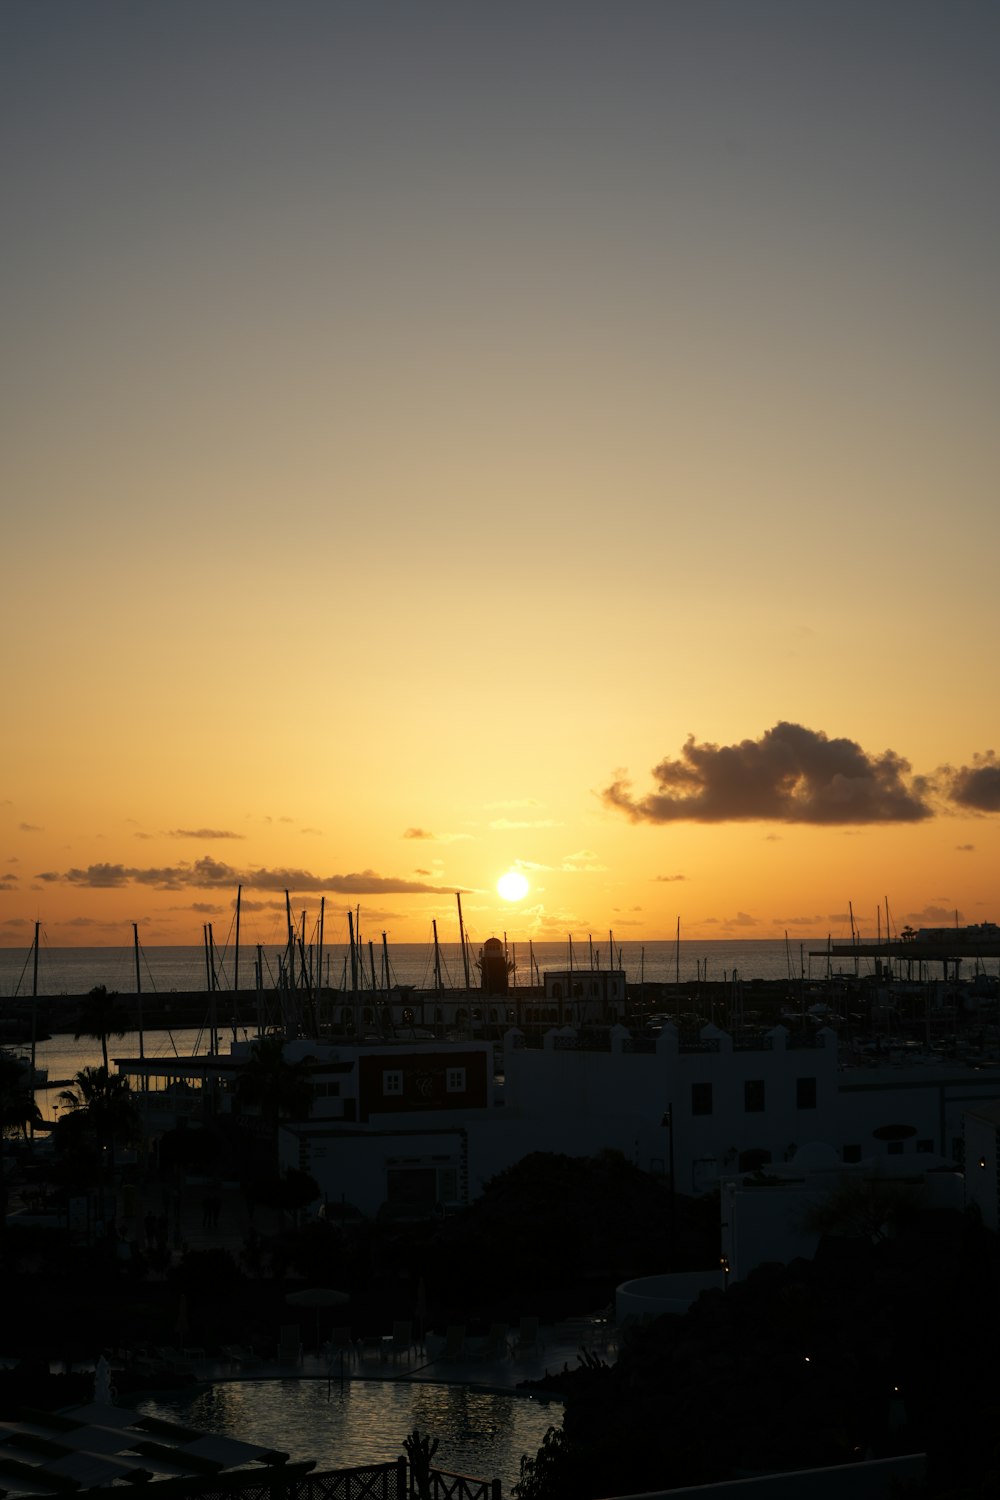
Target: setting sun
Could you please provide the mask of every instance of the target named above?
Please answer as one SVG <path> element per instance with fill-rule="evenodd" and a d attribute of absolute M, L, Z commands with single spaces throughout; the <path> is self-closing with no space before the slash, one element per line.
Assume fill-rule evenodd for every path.
<path fill-rule="evenodd" d="M 526 877 L 518 871 L 512 870 L 501 876 L 497 882 L 497 891 L 504 900 L 511 902 L 519 901 L 528 893 L 529 883 Z"/>

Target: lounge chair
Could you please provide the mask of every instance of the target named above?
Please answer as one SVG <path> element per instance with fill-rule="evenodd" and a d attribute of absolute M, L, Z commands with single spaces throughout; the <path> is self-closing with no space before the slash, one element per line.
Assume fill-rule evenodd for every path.
<path fill-rule="evenodd" d="M 331 1332 L 331 1337 L 324 1346 L 323 1353 L 329 1367 L 340 1367 L 341 1362 L 348 1366 L 358 1358 L 358 1350 L 347 1327 L 334 1327 Z"/>
<path fill-rule="evenodd" d="M 408 1362 L 417 1349 L 413 1334 L 413 1326 L 411 1321 L 395 1321 L 393 1327 L 393 1331 L 387 1353 L 394 1359 L 405 1353 Z"/>
<path fill-rule="evenodd" d="M 465 1353 L 465 1340 L 466 1332 L 465 1325 L 449 1325 L 446 1330 L 444 1346 L 437 1357 L 443 1360 L 458 1359 L 463 1357 Z"/>
<path fill-rule="evenodd" d="M 469 1355 L 478 1359 L 500 1360 L 509 1356 L 508 1328 L 506 1324 L 498 1322 L 492 1325 L 484 1337 L 467 1350 Z"/>
<path fill-rule="evenodd" d="M 231 1366 L 242 1369 L 256 1367 L 259 1363 L 252 1348 L 236 1344 L 222 1345 L 222 1352 Z"/>

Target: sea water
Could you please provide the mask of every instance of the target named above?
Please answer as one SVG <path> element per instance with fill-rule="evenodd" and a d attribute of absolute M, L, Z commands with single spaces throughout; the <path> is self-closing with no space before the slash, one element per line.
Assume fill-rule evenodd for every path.
<path fill-rule="evenodd" d="M 695 940 L 621 941 L 604 933 L 603 942 L 587 936 L 541 942 L 507 941 L 507 956 L 512 965 L 511 982 L 515 988 L 532 983 L 531 963 L 540 970 L 623 968 L 629 981 L 696 983 L 700 980 L 723 981 L 737 975 L 744 980 L 818 978 L 827 974 L 826 937 L 797 940 Z M 42 995 L 82 995 L 98 984 L 125 995 L 138 989 L 134 946 L 57 948 L 41 941 L 38 957 L 37 994 Z M 365 940 L 358 961 L 358 985 L 364 988 L 382 987 L 387 963 L 390 983 L 432 988 L 435 982 L 435 955 L 431 944 L 375 944 L 370 950 Z M 203 947 L 140 947 L 138 985 L 143 993 L 207 990 L 210 981 Z M 0 997 L 31 996 L 35 984 L 33 951 L 29 948 L 0 948 Z M 214 957 L 215 983 L 222 990 L 253 989 L 256 949 L 244 947 L 238 956 L 233 945 L 216 949 Z M 351 955 L 347 944 L 329 942 L 320 953 L 316 943 L 305 949 L 314 977 L 326 985 L 352 984 Z M 439 953 L 444 986 L 459 987 L 465 984 L 464 962 L 459 943 L 440 944 Z M 276 984 L 284 950 L 270 947 L 262 951 L 264 987 Z M 481 946 L 472 944 L 470 954 L 470 981 L 479 983 L 475 963 Z"/>

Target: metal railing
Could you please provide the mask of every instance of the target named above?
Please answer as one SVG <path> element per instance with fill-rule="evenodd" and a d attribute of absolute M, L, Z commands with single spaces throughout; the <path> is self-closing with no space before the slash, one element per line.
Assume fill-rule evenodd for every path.
<path fill-rule="evenodd" d="M 499 1479 L 485 1480 L 432 1468 L 429 1474 L 429 1500 L 501 1500 L 501 1484 Z M 411 1470 L 409 1494 L 412 1500 L 418 1500 L 420 1493 Z"/>

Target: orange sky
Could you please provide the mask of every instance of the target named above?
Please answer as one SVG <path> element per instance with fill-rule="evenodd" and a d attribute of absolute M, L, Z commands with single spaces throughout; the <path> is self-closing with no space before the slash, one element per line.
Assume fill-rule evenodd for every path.
<path fill-rule="evenodd" d="M 3 433 L 6 730 L 0 769 L 0 944 L 25 945 L 38 918 L 50 943 L 125 943 L 135 919 L 146 943 L 199 942 L 204 921 L 226 921 L 240 880 L 261 942 L 281 932 L 284 895 L 343 924 L 350 906 L 398 941 L 455 936 L 454 890 L 475 939 L 615 931 L 619 939 L 694 936 L 843 935 L 849 899 L 869 930 L 886 898 L 899 924 L 1000 918 L 993 683 L 1000 351 L 1000 209 L 994 187 L 1000 104 L 1000 19 L 977 4 L 589 3 L 508 7 L 215 4 L 13 4 L 0 13 L 5 197 Z M 523 902 L 503 903 L 494 885 L 513 866 L 531 881 Z"/>

